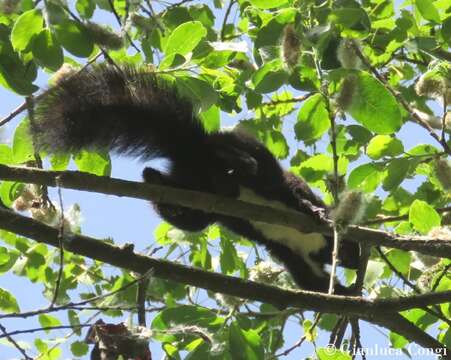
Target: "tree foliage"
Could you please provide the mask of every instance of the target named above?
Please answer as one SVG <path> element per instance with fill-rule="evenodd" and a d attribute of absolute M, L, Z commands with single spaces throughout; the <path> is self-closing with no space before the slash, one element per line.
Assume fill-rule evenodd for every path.
<path fill-rule="evenodd" d="M 96 61 L 144 65 L 175 84 L 182 94 L 190 98 L 207 130 L 217 131 L 225 117 L 256 136 L 295 174 L 303 178 L 333 208 L 351 191 L 362 195 L 365 206 L 358 223 L 408 238 L 424 236 L 432 240 L 450 240 L 450 166 L 451 98 L 451 4 L 442 0 L 418 0 L 401 3 L 389 0 L 337 1 L 294 0 L 166 1 L 89 0 L 65 1 L 0 0 L 0 86 L 25 99 L 17 110 L 5 109 L 1 127 L 26 110 L 27 114 L 15 127 L 8 126 L 12 142 L 0 144 L 0 164 L 16 166 L 31 166 L 64 172 L 73 163 L 78 170 L 97 175 L 111 175 L 111 160 L 108 154 L 86 150 L 76 154 L 49 155 L 36 153 L 27 130 L 33 120 L 33 102 L 45 94 L 37 75 L 47 77 L 50 85 Z M 3 276 L 19 276 L 42 285 L 50 307 L 34 314 L 21 313 L 20 299 L 28 294 L 0 288 L 0 325 L 7 317 L 36 316 L 45 333 L 19 344 L 2 324 L 3 337 L 20 352 L 38 354 L 38 359 L 57 359 L 69 352 L 78 359 L 89 352 L 81 327 L 95 323 L 82 310 L 98 310 L 97 316 L 115 322 L 133 314 L 129 330 L 152 342 L 151 352 L 159 343 L 169 359 L 269 359 L 293 353 L 304 343 L 313 343 L 316 359 L 351 359 L 346 352 L 329 353 L 323 333 L 335 335 L 349 323 L 353 334 L 345 343 L 369 348 L 373 342 L 359 328 L 357 317 L 342 317 L 334 311 L 315 316 L 294 308 L 283 309 L 249 300 L 216 294 L 150 275 L 147 286 L 137 286 L 136 276 L 125 270 L 111 271 L 105 264 L 69 251 L 64 252 L 14 233 L 0 230 L 0 270 Z M 174 251 L 181 248 L 186 263 L 201 269 L 289 288 L 293 283 L 262 250 L 215 224 L 203 233 L 185 233 L 163 223 L 156 228 L 151 249 L 162 246 L 163 257 L 177 262 Z M 392 248 L 372 247 L 364 281 L 363 296 L 380 299 L 451 290 L 451 260 Z M 0 185 L 0 198 L 4 207 L 27 212 L 36 220 L 80 234 L 80 209 L 75 206 L 61 215 L 58 198 L 50 199 L 46 187 L 3 179 Z M 451 347 L 450 301 L 436 305 L 412 308 L 401 313 L 404 318 L 442 344 Z M 412 340 L 387 326 L 390 347 L 408 352 Z M 136 330 L 134 316 L 142 306 L 148 307 L 148 331 Z M 299 326 L 298 344 L 286 342 L 286 328 L 293 319 Z M 74 336 L 64 337 L 49 331 L 66 325 L 73 328 Z M 357 277 L 352 270 L 343 275 L 349 284 Z M 112 331 L 108 325 L 100 325 L 97 330 Z"/>

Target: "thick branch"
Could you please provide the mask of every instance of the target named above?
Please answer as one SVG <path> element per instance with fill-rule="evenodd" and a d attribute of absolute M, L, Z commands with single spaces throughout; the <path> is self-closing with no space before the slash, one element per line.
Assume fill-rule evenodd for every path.
<path fill-rule="evenodd" d="M 211 194 L 156 185 L 134 182 L 73 171 L 46 171 L 39 169 L 19 167 L 10 167 L 0 164 L 0 179 L 52 186 L 56 186 L 56 178 L 59 178 L 60 187 L 134 198 L 185 206 L 209 212 L 290 227 L 306 233 L 315 232 L 321 233 L 331 236 L 333 227 L 326 223 L 321 224 L 313 222 L 311 216 L 295 211 L 278 209 L 244 202 Z M 344 236 L 344 240 L 364 243 L 368 245 L 395 248 L 407 251 L 411 250 L 434 256 L 451 258 L 451 241 L 422 237 L 401 237 L 383 231 L 351 225 Z"/>
<path fill-rule="evenodd" d="M 174 263 L 164 260 L 160 260 L 134 253 L 129 247 L 119 247 L 88 237 L 74 234 L 65 240 L 64 245 L 66 249 L 80 255 L 84 256 L 135 272 L 142 273 L 152 270 L 153 276 L 162 278 L 224 294 L 272 304 L 278 307 L 286 307 L 291 306 L 318 312 L 354 315 L 392 329 L 391 325 L 384 325 L 385 318 L 389 316 L 386 309 L 390 309 L 390 314 L 395 316 L 394 312 L 405 310 L 419 306 L 425 306 L 447 302 L 451 299 L 451 291 L 419 295 L 398 299 L 388 299 L 371 301 L 360 298 L 329 295 L 307 291 L 292 291 L 253 282 Z M 35 240 L 55 247 L 59 247 L 58 230 L 34 220 L 8 210 L 0 210 L 0 228 Z M 420 335 L 416 329 L 417 335 L 411 339 L 426 347 L 441 347 L 440 343 L 436 341 L 432 344 L 433 339 L 426 334 Z M 398 332 L 409 340 L 409 332 Z M 403 330 L 393 328 L 397 332 Z"/>

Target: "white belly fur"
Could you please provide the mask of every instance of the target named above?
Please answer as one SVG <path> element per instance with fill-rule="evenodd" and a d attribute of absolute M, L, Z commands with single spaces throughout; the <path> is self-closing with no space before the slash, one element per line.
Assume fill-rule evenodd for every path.
<path fill-rule="evenodd" d="M 297 254 L 303 257 L 317 275 L 321 276 L 323 273 L 321 266 L 310 258 L 310 254 L 316 253 L 326 246 L 327 242 L 323 235 L 318 233 L 304 233 L 292 228 L 279 225 L 275 225 L 256 221 L 250 221 L 251 224 L 267 238 L 273 241 L 283 244 L 291 249 Z M 241 187 L 240 192 L 239 200 L 280 209 L 291 209 L 284 204 L 278 201 L 267 200 L 257 194 L 253 191 L 247 188 Z"/>

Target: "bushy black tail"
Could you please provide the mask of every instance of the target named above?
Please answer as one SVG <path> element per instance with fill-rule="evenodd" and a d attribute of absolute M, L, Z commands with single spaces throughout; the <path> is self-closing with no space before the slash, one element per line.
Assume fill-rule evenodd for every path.
<path fill-rule="evenodd" d="M 83 148 L 104 148 L 145 158 L 164 157 L 171 159 L 178 159 L 205 140 L 206 133 L 202 125 L 193 113 L 192 104 L 187 100 L 179 96 L 175 89 L 144 68 L 122 67 L 98 65 L 86 69 L 61 81 L 46 94 L 37 104 L 35 119 L 32 129 L 35 144 L 39 149 L 55 152 L 77 151 Z"/>

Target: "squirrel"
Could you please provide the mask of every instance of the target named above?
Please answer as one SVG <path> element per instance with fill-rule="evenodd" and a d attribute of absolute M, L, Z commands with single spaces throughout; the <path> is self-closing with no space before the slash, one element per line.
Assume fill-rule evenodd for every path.
<path fill-rule="evenodd" d="M 145 68 L 99 64 L 59 80 L 36 105 L 35 118 L 31 125 L 31 132 L 36 148 L 51 153 L 77 152 L 83 149 L 106 149 L 146 160 L 161 157 L 170 161 L 167 173 L 148 167 L 143 170 L 143 178 L 146 183 L 163 185 L 209 193 L 263 205 L 294 210 L 310 215 L 313 221 L 319 221 L 318 208 L 327 214 L 327 206 L 313 192 L 303 180 L 291 173 L 283 170 L 278 161 L 265 146 L 253 137 L 238 130 L 207 132 L 193 110 L 193 103 L 178 92 L 176 87 Z M 300 288 L 313 291 L 328 292 L 329 276 L 323 265 L 332 263 L 332 239 L 317 233 L 302 233 L 292 228 L 217 214 L 175 205 L 155 202 L 154 207 L 161 217 L 173 226 L 186 231 L 200 231 L 216 221 L 235 233 L 265 246 L 271 255 L 282 263 Z M 339 255 L 340 265 L 354 269 L 358 268 L 359 252 L 358 244 L 342 240 Z M 338 283 L 334 286 L 336 294 L 349 294 L 350 289 Z"/>

